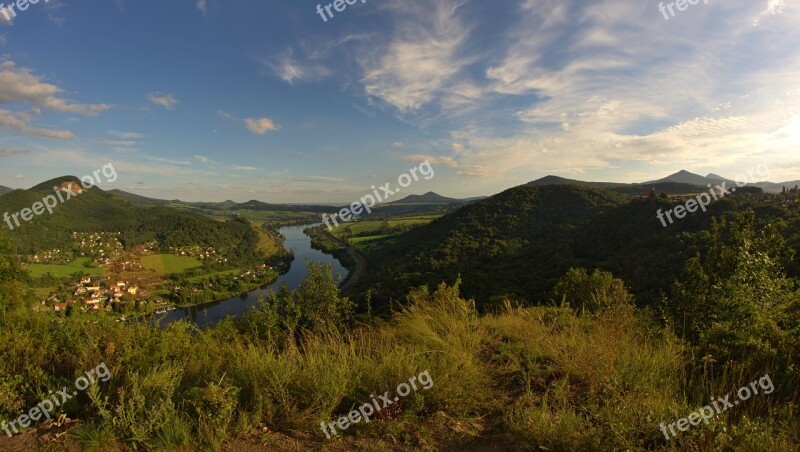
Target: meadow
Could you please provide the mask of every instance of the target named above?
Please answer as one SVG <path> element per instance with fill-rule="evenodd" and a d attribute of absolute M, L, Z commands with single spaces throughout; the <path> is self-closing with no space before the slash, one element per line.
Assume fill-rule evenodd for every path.
<path fill-rule="evenodd" d="M 89 268 L 84 265 L 89 262 L 90 257 L 81 257 L 74 260 L 68 264 L 31 264 L 28 266 L 31 277 L 38 278 L 50 274 L 56 278 L 64 278 L 76 273 L 83 273 L 89 275 L 96 275 L 103 274 L 105 270 L 102 268 Z"/>
<path fill-rule="evenodd" d="M 140 257 L 143 268 L 153 270 L 157 273 L 162 275 L 183 273 L 184 271 L 202 266 L 201 262 L 194 258 L 169 254 L 157 254 Z"/>
<path fill-rule="evenodd" d="M 363 251 L 375 246 L 375 241 L 388 239 L 416 227 L 427 224 L 441 216 L 437 214 L 425 215 L 396 216 L 388 219 L 366 220 L 350 223 L 346 223 L 334 228 L 330 233 L 336 238 L 345 240 L 352 246 L 360 251 Z"/>

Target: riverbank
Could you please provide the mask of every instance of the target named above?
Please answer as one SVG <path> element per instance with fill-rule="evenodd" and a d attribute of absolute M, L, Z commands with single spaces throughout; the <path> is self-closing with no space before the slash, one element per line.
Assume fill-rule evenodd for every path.
<path fill-rule="evenodd" d="M 344 276 L 348 273 L 348 269 L 334 256 L 312 246 L 310 237 L 303 231 L 318 224 L 305 224 L 303 225 L 282 227 L 277 231 L 283 239 L 283 245 L 286 251 L 293 256 L 292 261 L 285 267 L 281 269 L 276 279 L 268 283 L 255 286 L 250 290 L 234 293 L 231 297 L 219 300 L 179 307 L 176 311 L 170 312 L 163 316 L 163 323 L 167 324 L 180 320 L 184 320 L 194 323 L 205 325 L 213 324 L 229 316 L 238 316 L 244 314 L 249 308 L 257 305 L 259 300 L 268 297 L 279 290 L 284 283 L 288 289 L 295 289 L 307 275 L 306 261 L 317 262 L 332 266 L 333 274 Z"/>
<path fill-rule="evenodd" d="M 310 237 L 312 247 L 335 257 L 348 269 L 348 274 L 340 287 L 342 292 L 346 291 L 352 287 L 364 274 L 366 267 L 366 261 L 363 255 L 346 241 L 338 238 L 332 235 L 325 226 L 321 225 L 309 228 L 303 232 Z"/>

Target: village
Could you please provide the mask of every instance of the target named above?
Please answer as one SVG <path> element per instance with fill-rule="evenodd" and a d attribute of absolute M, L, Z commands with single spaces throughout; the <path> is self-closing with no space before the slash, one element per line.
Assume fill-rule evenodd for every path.
<path fill-rule="evenodd" d="M 102 311 L 120 314 L 162 314 L 183 306 L 193 305 L 232 297 L 255 288 L 277 277 L 277 271 L 265 263 L 249 269 L 224 269 L 228 262 L 223 250 L 198 245 L 160 248 L 156 242 L 148 242 L 125 251 L 118 232 L 96 232 L 92 233 L 72 233 L 72 249 L 55 249 L 41 252 L 23 259 L 30 265 L 50 268 L 63 266 L 65 270 L 54 274 L 43 269 L 37 283 L 43 286 L 39 301 L 32 309 L 38 312 L 47 311 L 71 315 L 77 311 L 84 312 Z M 180 260 L 186 266 L 174 265 L 173 259 Z M 143 259 L 150 262 L 149 269 L 142 265 Z"/>

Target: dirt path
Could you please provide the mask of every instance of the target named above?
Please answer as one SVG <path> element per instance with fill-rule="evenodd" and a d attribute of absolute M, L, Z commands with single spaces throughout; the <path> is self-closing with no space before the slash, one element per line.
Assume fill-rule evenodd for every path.
<path fill-rule="evenodd" d="M 363 255 L 354 248 L 352 247 L 348 247 L 347 250 L 351 257 L 355 260 L 356 264 L 355 270 L 352 275 L 346 283 L 340 288 L 341 292 L 345 292 L 354 286 L 363 275 L 366 269 L 366 261 Z"/>

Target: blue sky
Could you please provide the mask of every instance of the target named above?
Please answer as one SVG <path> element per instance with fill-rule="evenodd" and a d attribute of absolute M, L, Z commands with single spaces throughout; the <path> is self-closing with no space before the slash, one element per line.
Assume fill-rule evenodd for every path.
<path fill-rule="evenodd" d="M 8 21 L 0 14 L 0 184 L 22 189 L 64 174 L 83 176 L 111 161 L 120 178 L 111 186 L 151 197 L 214 201 L 258 199 L 269 202 L 349 202 L 428 159 L 437 173 L 433 180 L 416 182 L 408 191 L 459 197 L 489 195 L 549 174 L 586 180 L 645 181 L 683 169 L 732 177 L 767 163 L 775 181 L 800 179 L 800 4 L 786 0 L 700 1 L 666 20 L 655 0 L 369 0 L 353 4 L 324 23 L 312 1 L 236 0 L 49 0 L 41 0 Z"/>

